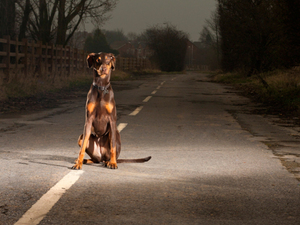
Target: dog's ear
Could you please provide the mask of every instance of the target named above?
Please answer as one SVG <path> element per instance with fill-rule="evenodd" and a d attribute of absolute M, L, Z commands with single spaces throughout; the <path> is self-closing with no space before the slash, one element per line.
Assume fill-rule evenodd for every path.
<path fill-rule="evenodd" d="M 116 63 L 116 59 L 114 55 L 115 54 L 110 53 L 109 55 L 111 58 L 111 64 L 112 64 L 111 68 L 114 72 Z"/>
<path fill-rule="evenodd" d="M 93 53 L 90 53 L 87 57 L 87 64 L 88 68 L 91 68 L 93 65 L 95 61 L 95 55 L 97 54 Z"/>

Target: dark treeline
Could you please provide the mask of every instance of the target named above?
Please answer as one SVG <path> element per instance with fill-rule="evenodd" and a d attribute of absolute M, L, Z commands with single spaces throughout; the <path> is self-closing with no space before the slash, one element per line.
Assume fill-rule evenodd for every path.
<path fill-rule="evenodd" d="M 255 73 L 263 72 L 285 67 L 287 68 L 300 64 L 300 0 L 282 0 L 278 1 L 270 0 L 218 0 L 217 9 L 217 14 L 219 18 L 219 24 L 221 43 L 221 50 L 222 54 L 221 66 L 224 71 L 242 70 L 249 76 Z"/>

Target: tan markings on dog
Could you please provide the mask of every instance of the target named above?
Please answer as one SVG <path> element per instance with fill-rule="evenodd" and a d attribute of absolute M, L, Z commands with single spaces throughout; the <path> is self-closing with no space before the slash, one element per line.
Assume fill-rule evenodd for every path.
<path fill-rule="evenodd" d="M 108 113 L 111 113 L 113 109 L 113 107 L 114 107 L 112 103 L 106 103 L 105 107 Z"/>
<path fill-rule="evenodd" d="M 87 109 L 89 113 L 92 113 L 95 107 L 96 103 L 94 102 L 90 102 L 89 104 L 88 102 Z"/>
<path fill-rule="evenodd" d="M 116 158 L 116 147 L 112 148 L 111 149 L 110 154 L 111 152 L 111 157 L 109 162 L 107 162 L 107 167 L 112 169 L 116 169 L 118 168 Z"/>

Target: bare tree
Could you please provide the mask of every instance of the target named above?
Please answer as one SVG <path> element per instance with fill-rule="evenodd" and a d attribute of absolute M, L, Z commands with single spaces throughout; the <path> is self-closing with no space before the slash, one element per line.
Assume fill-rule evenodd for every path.
<path fill-rule="evenodd" d="M 19 24 L 20 29 L 19 33 L 19 37 L 22 38 L 26 36 L 26 34 L 36 41 L 41 41 L 44 43 L 49 43 L 51 42 L 65 46 L 74 34 L 76 30 L 78 30 L 80 24 L 88 20 L 99 27 L 105 21 L 109 18 L 109 14 L 116 4 L 116 0 L 25 0 L 16 0 L 19 12 L 20 21 Z"/>
<path fill-rule="evenodd" d="M 32 6 L 31 8 L 30 0 L 26 0 L 25 3 L 25 5 L 21 4 L 20 5 L 20 1 L 17 1 L 18 6 L 21 7 L 23 12 L 20 17 L 21 17 L 20 28 L 18 37 L 20 41 L 21 40 L 26 37 L 27 26 L 29 21 L 31 10 L 32 12 Z"/>
<path fill-rule="evenodd" d="M 58 15 L 57 33 L 56 44 L 66 45 L 77 29 L 81 22 L 87 19 L 91 19 L 91 21 L 99 27 L 103 22 L 109 18 L 108 13 L 114 8 L 116 4 L 116 0 L 59 0 Z"/>
<path fill-rule="evenodd" d="M 54 30 L 55 26 L 55 18 L 59 1 L 60 0 L 28 0 L 24 1 L 20 0 L 17 0 L 17 4 L 19 8 L 21 16 L 21 21 L 19 35 L 20 38 L 24 38 L 26 36 L 26 32 L 34 41 L 41 41 L 44 43 L 48 43 L 53 41 L 55 35 Z"/>
<path fill-rule="evenodd" d="M 282 43 L 282 24 L 278 15 L 278 4 L 271 0 L 218 0 L 218 8 L 220 32 L 222 39 L 221 45 L 222 51 L 222 66 L 224 70 L 231 71 L 237 69 L 243 69 L 245 73 L 250 76 L 254 73 L 265 71 L 275 68 L 280 64 L 280 55 L 278 52 Z"/>
<path fill-rule="evenodd" d="M 0 17 L 0 37 L 2 37 L 4 35 L 9 35 L 12 37 L 16 36 L 15 35 L 15 29 L 14 31 L 15 25 L 15 1 L 13 0 L 1 0 L 0 3 L 0 8 L 1 12 Z"/>

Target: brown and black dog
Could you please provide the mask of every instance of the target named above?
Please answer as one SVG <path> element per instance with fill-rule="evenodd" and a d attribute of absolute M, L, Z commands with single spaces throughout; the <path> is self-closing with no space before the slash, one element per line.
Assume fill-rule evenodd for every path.
<path fill-rule="evenodd" d="M 111 71 L 115 69 L 116 57 L 111 53 L 92 53 L 87 56 L 87 63 L 89 68 L 93 67 L 93 73 L 94 75 L 93 82 L 87 95 L 86 108 L 86 118 L 83 133 L 78 139 L 78 143 L 81 148 L 80 149 L 79 155 L 72 169 L 81 169 L 83 163 L 97 163 L 104 162 L 106 167 L 113 169 L 118 169 L 117 163 L 128 162 L 145 162 L 151 159 L 150 157 L 139 159 L 118 159 L 121 149 L 121 141 L 119 132 L 118 132 L 116 123 L 117 119 L 117 115 L 113 89 L 110 83 Z M 92 159 L 84 160 L 85 151 Z"/>

